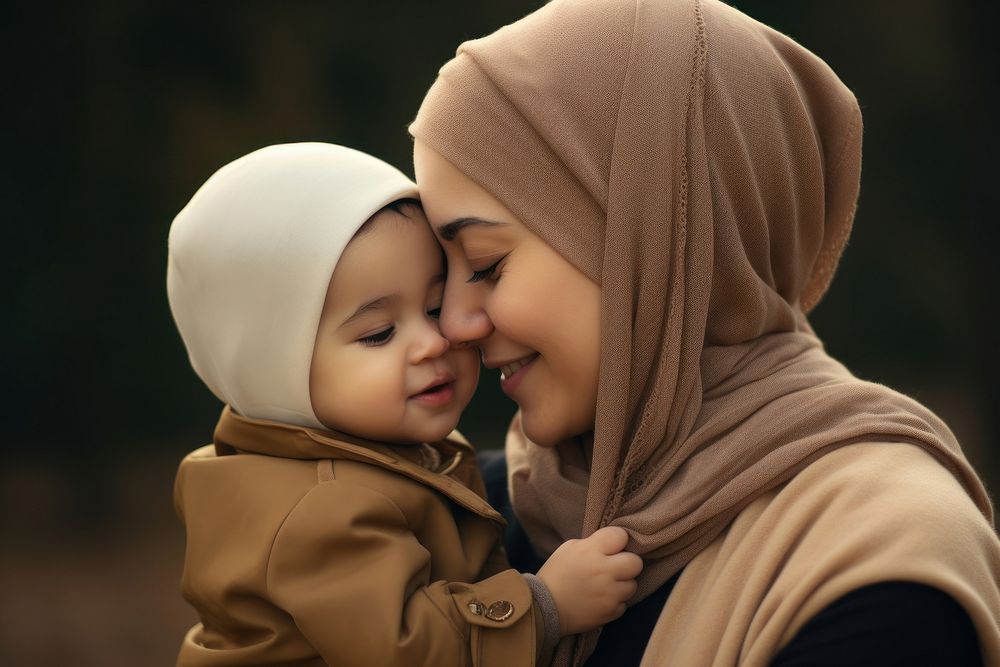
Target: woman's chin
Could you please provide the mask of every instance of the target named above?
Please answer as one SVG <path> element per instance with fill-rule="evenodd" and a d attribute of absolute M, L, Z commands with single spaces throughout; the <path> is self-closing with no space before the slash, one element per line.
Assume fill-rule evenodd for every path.
<path fill-rule="evenodd" d="M 549 439 L 549 429 L 543 427 L 528 413 L 522 410 L 521 417 L 521 429 L 525 436 L 529 440 L 534 444 L 543 447 L 551 447 L 557 444 Z"/>
<path fill-rule="evenodd" d="M 522 430 L 527 438 L 535 445 L 545 448 L 552 448 L 576 437 L 581 434 L 574 431 L 578 430 L 573 428 L 573 432 L 565 428 L 565 424 L 557 424 L 555 420 L 540 418 L 534 416 L 522 410 Z"/>

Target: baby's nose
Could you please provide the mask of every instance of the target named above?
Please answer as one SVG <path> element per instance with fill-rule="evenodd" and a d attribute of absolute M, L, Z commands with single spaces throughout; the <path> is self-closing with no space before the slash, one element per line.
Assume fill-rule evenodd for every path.
<path fill-rule="evenodd" d="M 439 357 L 445 353 L 450 347 L 450 343 L 441 333 L 435 322 L 431 321 L 421 329 L 417 343 L 414 348 L 414 357 L 413 361 L 416 363 L 425 359 Z"/>

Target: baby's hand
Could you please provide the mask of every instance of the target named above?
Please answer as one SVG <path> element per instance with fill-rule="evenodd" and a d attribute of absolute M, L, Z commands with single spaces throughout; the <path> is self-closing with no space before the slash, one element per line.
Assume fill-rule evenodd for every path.
<path fill-rule="evenodd" d="M 621 616 L 625 610 L 625 602 L 635 594 L 637 586 L 635 579 L 642 570 L 643 561 L 637 554 L 622 551 L 629 540 L 626 531 L 618 527 L 604 527 L 586 538 L 569 540 L 560 545 L 536 574 L 548 588 L 557 606 L 562 635 L 575 634 L 597 628 Z"/>

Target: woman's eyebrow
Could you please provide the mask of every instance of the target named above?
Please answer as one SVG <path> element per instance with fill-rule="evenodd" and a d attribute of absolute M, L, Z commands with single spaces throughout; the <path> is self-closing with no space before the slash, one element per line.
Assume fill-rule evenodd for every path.
<path fill-rule="evenodd" d="M 493 221 L 475 217 L 463 217 L 451 221 L 438 227 L 438 232 L 442 238 L 448 241 L 454 240 L 460 230 L 470 225 L 497 226 L 505 225 L 506 223 L 497 221 Z"/>

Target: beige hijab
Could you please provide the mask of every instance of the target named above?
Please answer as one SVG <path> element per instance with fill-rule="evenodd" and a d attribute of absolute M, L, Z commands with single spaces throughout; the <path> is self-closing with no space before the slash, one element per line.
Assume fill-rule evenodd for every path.
<path fill-rule="evenodd" d="M 515 419 L 507 444 L 514 508 L 539 551 L 550 552 L 564 539 L 585 535 L 606 524 L 625 526 L 647 564 L 640 580 L 640 597 L 656 589 L 713 541 L 745 507 L 832 450 L 857 442 L 906 442 L 923 447 L 955 476 L 987 519 L 993 520 L 989 499 L 948 428 L 925 407 L 887 388 L 858 380 L 827 354 L 805 318 L 827 289 L 851 228 L 859 185 L 862 122 L 857 100 L 823 61 L 787 37 L 716 0 L 558 0 L 485 38 L 464 43 L 433 84 L 410 131 L 504 203 L 523 222 L 602 287 L 602 349 L 597 416 L 589 470 L 570 465 L 565 449 L 543 449 L 525 440 Z M 596 636 L 592 633 L 577 646 L 576 660 L 589 653 Z"/>

